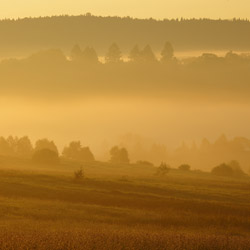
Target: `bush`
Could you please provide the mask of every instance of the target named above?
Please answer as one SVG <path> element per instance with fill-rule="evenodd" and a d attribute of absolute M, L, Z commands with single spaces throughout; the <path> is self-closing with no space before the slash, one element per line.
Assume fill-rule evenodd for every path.
<path fill-rule="evenodd" d="M 237 177 L 241 177 L 246 175 L 245 174 L 242 170 L 238 162 L 236 161 L 232 161 L 228 164 L 223 163 L 218 166 L 214 167 L 211 172 L 213 174 L 219 176 Z"/>
<path fill-rule="evenodd" d="M 157 169 L 156 175 L 161 176 L 163 176 L 167 174 L 170 170 L 170 166 L 163 162 L 162 162 L 158 168 Z"/>
<path fill-rule="evenodd" d="M 190 165 L 186 164 L 183 164 L 179 166 L 178 169 L 182 171 L 190 171 L 191 169 Z"/>
<path fill-rule="evenodd" d="M 59 158 L 58 153 L 50 149 L 40 149 L 42 150 L 37 150 L 33 155 L 32 159 L 35 163 L 48 164 L 55 164 L 59 163 Z"/>
<path fill-rule="evenodd" d="M 77 181 L 82 181 L 84 178 L 84 172 L 82 168 L 82 166 L 80 169 L 74 172 L 74 180 Z"/>
<path fill-rule="evenodd" d="M 233 175 L 233 171 L 231 167 L 228 165 L 224 163 L 222 164 L 221 164 L 213 168 L 211 172 L 212 174 L 220 176 L 231 176 Z"/>

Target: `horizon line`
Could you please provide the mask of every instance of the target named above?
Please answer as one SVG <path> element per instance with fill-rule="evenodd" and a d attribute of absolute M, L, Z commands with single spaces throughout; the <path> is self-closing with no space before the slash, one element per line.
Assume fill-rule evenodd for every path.
<path fill-rule="evenodd" d="M 18 17 L 0 18 L 0 22 L 3 21 L 17 21 L 29 19 L 42 19 L 49 18 L 70 17 L 84 17 L 105 18 L 118 18 L 123 19 L 142 20 L 147 21 L 151 20 L 159 22 L 170 21 L 180 21 L 178 22 L 187 21 L 227 21 L 232 22 L 236 21 L 241 22 L 250 22 L 250 19 L 246 18 L 235 17 L 231 18 L 213 18 L 203 17 L 197 18 L 199 17 L 187 18 L 183 17 L 169 18 L 152 18 L 154 17 L 142 18 L 129 16 L 109 15 L 96 15 L 89 12 L 88 12 L 84 14 L 73 15 L 75 14 L 64 14 L 54 15 L 34 16 Z"/>

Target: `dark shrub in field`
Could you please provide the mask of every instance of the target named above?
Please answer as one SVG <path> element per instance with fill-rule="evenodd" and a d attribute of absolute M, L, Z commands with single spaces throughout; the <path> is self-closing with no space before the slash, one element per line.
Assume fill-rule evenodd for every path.
<path fill-rule="evenodd" d="M 162 162 L 158 168 L 157 169 L 156 175 L 161 176 L 163 176 L 167 174 L 170 170 L 170 166 L 163 162 Z"/>
<path fill-rule="evenodd" d="M 82 181 L 84 178 L 84 172 L 82 168 L 80 168 L 80 169 L 74 172 L 74 180 L 77 181 Z"/>
<path fill-rule="evenodd" d="M 190 165 L 186 164 L 183 164 L 179 166 L 178 169 L 182 171 L 190 171 L 191 169 Z"/>

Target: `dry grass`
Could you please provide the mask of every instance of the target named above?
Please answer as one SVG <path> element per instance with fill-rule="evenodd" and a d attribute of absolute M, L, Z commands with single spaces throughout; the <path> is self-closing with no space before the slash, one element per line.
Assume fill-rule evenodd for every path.
<path fill-rule="evenodd" d="M 152 230 L 139 228 L 123 228 L 115 226 L 99 225 L 83 225 L 81 229 L 77 228 L 65 228 L 44 229 L 44 225 L 40 225 L 42 228 L 34 228 L 27 230 L 18 230 L 10 231 L 8 230 L 0 231 L 0 248 L 3 250 L 8 249 L 34 249 L 45 250 L 52 249 L 59 250 L 66 249 L 70 250 L 77 249 L 126 249 L 131 250 L 146 249 L 144 250 L 153 249 L 155 250 L 160 249 L 179 250 L 177 249 L 202 250 L 220 250 L 224 249 L 231 250 L 248 250 L 250 245 L 250 239 L 239 236 L 218 235 L 205 233 L 183 232 L 173 231 L 155 230 L 152 227 Z"/>
<path fill-rule="evenodd" d="M 45 171 L 36 172 L 24 171 L 0 171 L 0 249 L 61 249 L 162 249 L 210 249 L 216 250 L 233 249 L 250 249 L 250 184 L 249 179 L 239 180 L 216 178 L 206 175 L 170 173 L 166 178 L 158 178 L 151 175 L 149 169 L 142 173 L 143 178 L 134 174 L 140 171 L 127 168 L 121 171 L 113 169 L 113 176 L 102 174 L 97 176 L 98 169 L 85 168 L 89 178 L 82 183 L 74 183 L 73 178 L 74 168 L 70 177 L 67 173 L 68 165 L 60 172 L 58 166 L 53 169 L 53 174 Z M 112 168 L 108 166 L 100 166 L 102 173 Z M 126 175 L 126 182 L 121 176 L 125 171 L 132 174 Z"/>

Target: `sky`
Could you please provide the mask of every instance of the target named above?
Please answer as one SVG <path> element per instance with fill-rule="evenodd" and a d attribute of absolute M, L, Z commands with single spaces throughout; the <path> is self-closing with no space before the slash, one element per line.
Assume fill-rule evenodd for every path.
<path fill-rule="evenodd" d="M 84 14 L 88 12 L 92 13 L 94 15 L 109 16 L 129 16 L 141 18 L 148 18 L 152 17 L 157 19 L 172 18 L 209 18 L 216 19 L 220 18 L 224 19 L 239 18 L 250 18 L 250 0 L 104 0 L 25 0 L 0 0 L 0 18 L 15 18 L 58 15 L 64 14 L 75 15 Z"/>

